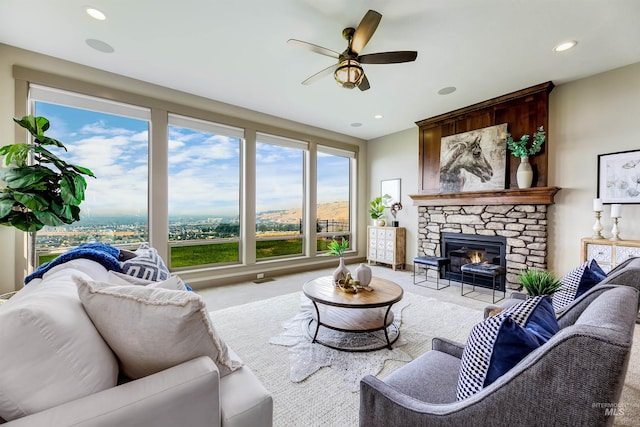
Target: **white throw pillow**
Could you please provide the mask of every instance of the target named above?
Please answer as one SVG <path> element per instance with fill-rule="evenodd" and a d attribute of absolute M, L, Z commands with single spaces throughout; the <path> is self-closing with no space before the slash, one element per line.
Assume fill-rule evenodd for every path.
<path fill-rule="evenodd" d="M 0 376 L 0 417 L 11 420 L 44 410 L 72 400 L 116 386 L 119 365 L 114 355 L 91 322 L 80 302 L 76 286 L 71 277 L 75 275 L 88 279 L 92 277 L 76 269 L 59 267 L 47 274 L 44 280 L 34 280 L 3 305 L 0 311 L 0 365 L 2 369 Z"/>
<path fill-rule="evenodd" d="M 243 365 L 240 361 L 231 360 L 227 346 L 217 334 L 212 324 L 204 301 L 201 296 L 195 293 L 131 285 L 123 286 L 77 278 L 78 292 L 86 311 L 100 333 L 119 359 L 121 368 L 124 374 L 133 379 L 144 377 L 200 356 L 209 356 L 218 366 L 221 378 Z"/>
<path fill-rule="evenodd" d="M 157 282 L 139 278 L 122 273 L 112 271 L 108 272 L 107 282 L 116 285 L 132 285 L 145 286 L 153 288 L 160 288 L 172 290 L 187 291 L 185 284 L 179 276 L 173 275 L 167 280 Z"/>

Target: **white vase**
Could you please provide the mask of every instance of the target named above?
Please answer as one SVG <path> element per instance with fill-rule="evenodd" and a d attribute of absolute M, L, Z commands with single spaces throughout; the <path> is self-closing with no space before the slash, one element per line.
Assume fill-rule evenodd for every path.
<path fill-rule="evenodd" d="M 363 263 L 362 263 L 355 269 L 355 277 L 358 282 L 363 286 L 367 286 L 371 282 L 372 276 L 372 272 L 369 266 Z"/>
<path fill-rule="evenodd" d="M 376 226 L 381 227 L 385 226 L 385 220 L 383 219 L 379 219 L 375 220 L 375 222 Z"/>
<path fill-rule="evenodd" d="M 345 258 L 341 257 L 339 259 L 339 263 L 338 267 L 334 271 L 332 275 L 334 283 L 336 283 L 340 280 L 345 279 L 349 273 L 349 271 L 346 267 L 344 263 L 344 259 Z"/>
<path fill-rule="evenodd" d="M 533 171 L 527 156 L 523 156 L 525 157 L 521 157 L 521 162 L 518 167 L 516 175 L 518 187 L 521 188 L 530 188 L 532 184 L 533 176 Z"/>

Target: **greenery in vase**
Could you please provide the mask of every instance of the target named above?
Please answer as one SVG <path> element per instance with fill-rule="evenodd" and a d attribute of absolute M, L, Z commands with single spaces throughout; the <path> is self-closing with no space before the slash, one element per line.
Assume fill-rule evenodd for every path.
<path fill-rule="evenodd" d="M 526 291 L 531 296 L 550 295 L 557 291 L 561 286 L 562 284 L 560 280 L 556 278 L 554 274 L 548 271 L 535 269 L 527 269 L 519 272 L 518 279 Z"/>
<path fill-rule="evenodd" d="M 507 146 L 514 156 L 522 158 L 523 157 L 528 157 L 537 154 L 541 149 L 546 137 L 543 127 L 541 125 L 533 136 L 533 141 L 530 147 L 526 147 L 530 139 L 529 135 L 523 135 L 519 141 L 514 141 L 509 132 L 506 139 Z"/>
<path fill-rule="evenodd" d="M 33 143 L 25 144 L 11 144 L 0 147 L 0 156 L 5 156 L 4 162 L 6 166 L 0 169 L 0 224 L 14 227 L 27 232 L 36 232 L 46 225 L 55 226 L 72 223 L 79 220 L 80 204 L 85 198 L 86 181 L 82 175 L 95 177 L 92 171 L 86 168 L 69 164 L 44 147 L 49 146 L 59 147 L 66 151 L 66 147 L 57 140 L 44 135 L 49 128 L 49 120 L 43 117 L 26 116 L 21 119 L 12 119 L 19 125 L 28 130 L 33 137 Z M 29 164 L 30 157 L 34 160 L 33 164 Z"/>
<path fill-rule="evenodd" d="M 344 252 L 349 249 L 349 242 L 343 237 L 340 243 L 334 239 L 327 245 L 328 250 L 329 250 L 327 254 L 331 256 L 337 256 L 342 257 Z"/>
<path fill-rule="evenodd" d="M 369 212 L 371 219 L 376 220 L 382 219 L 384 217 L 385 203 L 388 199 L 391 199 L 391 195 L 386 194 L 380 197 L 377 197 L 370 202 Z"/>

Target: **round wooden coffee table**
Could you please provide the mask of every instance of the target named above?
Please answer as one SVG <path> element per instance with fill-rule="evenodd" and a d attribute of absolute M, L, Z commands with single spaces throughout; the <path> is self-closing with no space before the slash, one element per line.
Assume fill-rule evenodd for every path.
<path fill-rule="evenodd" d="M 344 292 L 334 285 L 332 277 L 327 276 L 311 280 L 303 285 L 303 294 L 312 301 L 315 311 L 309 323 L 309 328 L 314 321 L 316 325 L 313 334 L 313 341 L 338 350 L 355 351 L 372 351 L 387 348 L 391 349 L 393 343 L 399 338 L 399 328 L 394 328 L 391 337 L 388 330 L 393 324 L 394 317 L 391 306 L 403 298 L 403 289 L 395 283 L 385 279 L 374 277 L 369 285 L 374 291 L 361 290 L 354 294 Z M 360 333 L 372 332 L 382 330 L 386 341 L 383 345 L 361 349 L 346 348 L 332 345 L 317 339 L 320 326 L 343 332 Z"/>

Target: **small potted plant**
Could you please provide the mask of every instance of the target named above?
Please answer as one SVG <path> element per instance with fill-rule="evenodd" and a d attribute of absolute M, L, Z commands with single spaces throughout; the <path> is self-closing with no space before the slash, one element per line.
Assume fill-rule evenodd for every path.
<path fill-rule="evenodd" d="M 560 280 L 556 278 L 554 274 L 546 270 L 530 269 L 525 269 L 519 273 L 518 278 L 529 296 L 551 295 L 557 291 L 561 286 L 562 284 Z"/>
<path fill-rule="evenodd" d="M 384 211 L 386 207 L 386 201 L 392 197 L 387 194 L 377 197 L 370 202 L 369 213 L 376 226 L 385 226 Z"/>
<path fill-rule="evenodd" d="M 339 281 L 345 279 L 349 273 L 350 274 L 344 263 L 343 253 L 349 248 L 349 241 L 342 237 L 340 242 L 334 239 L 331 240 L 327 246 L 329 250 L 326 255 L 333 256 L 339 256 L 339 265 L 333 273 L 332 277 L 335 284 L 338 284 Z"/>
<path fill-rule="evenodd" d="M 521 162 L 518 168 L 516 176 L 519 188 L 530 188 L 533 178 L 533 171 L 529 162 L 529 157 L 539 153 L 546 138 L 543 126 L 540 126 L 533 135 L 533 141 L 530 147 L 528 147 L 530 136 L 528 135 L 523 135 L 519 141 L 514 141 L 510 134 L 508 133 L 506 138 L 507 146 L 513 155 L 520 158 Z"/>

